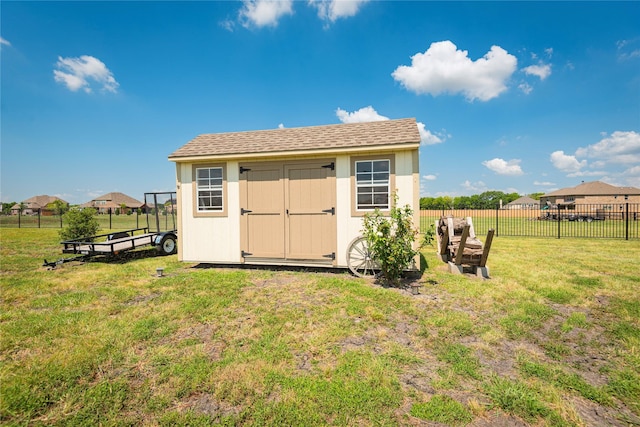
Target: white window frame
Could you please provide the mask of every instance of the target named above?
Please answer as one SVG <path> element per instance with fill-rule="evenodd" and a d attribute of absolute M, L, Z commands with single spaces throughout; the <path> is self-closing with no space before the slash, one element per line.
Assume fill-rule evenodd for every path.
<path fill-rule="evenodd" d="M 195 198 L 196 212 L 201 214 L 214 213 L 220 213 L 224 211 L 225 202 L 224 185 L 225 180 L 224 173 L 224 168 L 221 166 L 203 166 L 201 167 L 195 167 L 195 179 L 194 183 L 195 189 Z M 220 194 L 220 203 L 209 207 L 203 207 L 200 202 L 202 197 L 201 192 L 219 192 Z M 208 177 L 202 178 L 200 176 L 200 171 L 207 170 L 208 172 Z M 216 176 L 212 177 L 210 171 L 215 170 L 219 171 L 219 177 Z M 218 196 L 209 195 L 209 201 L 211 201 Z M 200 180 L 207 180 L 208 184 L 201 184 Z M 219 181 L 219 185 L 218 183 L 213 184 L 212 181 Z"/>
<path fill-rule="evenodd" d="M 355 201 L 356 211 L 361 212 L 373 211 L 377 208 L 383 211 L 389 210 L 391 206 L 391 189 L 392 167 L 391 159 L 386 158 L 380 159 L 355 160 L 354 177 L 355 175 Z M 362 194 L 370 194 L 372 199 L 370 204 L 363 204 L 359 203 L 360 189 L 371 188 L 371 192 Z M 375 203 L 374 197 L 384 193 L 375 189 L 385 188 L 384 194 L 386 194 L 386 204 Z M 375 171 L 375 164 L 387 163 L 386 171 Z M 369 171 L 359 172 L 359 165 L 369 163 L 371 166 Z M 386 179 L 376 179 L 375 174 L 386 173 Z M 368 176 L 371 178 L 361 181 L 359 178 Z"/>

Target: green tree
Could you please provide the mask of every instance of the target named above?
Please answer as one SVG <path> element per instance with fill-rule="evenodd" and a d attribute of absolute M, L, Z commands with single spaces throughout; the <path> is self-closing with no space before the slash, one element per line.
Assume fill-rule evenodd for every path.
<path fill-rule="evenodd" d="M 2 214 L 10 214 L 11 212 L 11 208 L 17 203 L 15 202 L 4 203 L 3 201 L 2 206 Z"/>
<path fill-rule="evenodd" d="M 78 208 L 72 208 L 63 215 L 63 222 L 67 225 L 59 231 L 59 235 L 62 240 L 87 239 L 97 234 L 100 227 L 96 215 L 95 209 L 89 208 L 80 209 Z"/>
<path fill-rule="evenodd" d="M 419 231 L 413 226 L 413 211 L 409 205 L 399 208 L 395 205 L 398 198 L 394 196 L 394 203 L 389 216 L 384 216 L 379 209 L 365 215 L 363 223 L 364 227 L 363 233 L 378 264 L 385 282 L 390 285 L 395 285 L 400 277 L 404 269 L 409 266 L 418 252 L 414 247 L 414 241 Z"/>
<path fill-rule="evenodd" d="M 47 207 L 51 209 L 55 215 L 63 215 L 68 209 L 68 204 L 57 198 L 54 202 L 50 203 Z"/>

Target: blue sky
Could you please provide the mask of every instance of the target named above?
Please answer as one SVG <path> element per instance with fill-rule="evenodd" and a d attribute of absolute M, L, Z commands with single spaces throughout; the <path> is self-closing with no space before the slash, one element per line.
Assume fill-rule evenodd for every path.
<path fill-rule="evenodd" d="M 145 191 L 175 190 L 175 167 L 166 157 L 198 134 L 416 117 L 421 129 L 420 167 L 422 196 L 469 195 L 494 190 L 524 194 L 549 191 L 597 179 L 615 185 L 640 187 L 640 2 L 530 2 L 266 1 L 255 0 L 240 2 L 1 2 L 1 201 L 18 201 L 40 194 L 56 195 L 72 203 L 82 203 L 104 193 L 119 191 L 140 199 Z"/>

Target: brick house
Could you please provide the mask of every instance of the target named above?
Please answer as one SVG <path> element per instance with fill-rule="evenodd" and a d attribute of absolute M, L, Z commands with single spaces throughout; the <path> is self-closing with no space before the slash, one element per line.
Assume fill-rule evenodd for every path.
<path fill-rule="evenodd" d="M 17 215 L 20 213 L 24 215 L 32 215 L 40 212 L 41 215 L 48 216 L 53 215 L 55 208 L 53 204 L 58 200 L 64 203 L 65 207 L 69 207 L 69 203 L 55 196 L 42 195 L 32 197 L 21 202 L 24 207 L 21 213 L 20 210 L 20 203 L 13 205 L 11 209 L 11 215 Z"/>
<path fill-rule="evenodd" d="M 541 196 L 540 200 L 541 206 L 557 207 L 589 213 L 595 213 L 602 217 L 614 217 L 612 214 L 619 216 L 626 208 L 627 203 L 635 205 L 632 208 L 635 213 L 638 208 L 637 205 L 640 204 L 640 189 L 633 187 L 618 187 L 599 181 L 584 182 L 574 187 L 564 188 Z"/>
<path fill-rule="evenodd" d="M 139 208 L 144 210 L 145 204 L 125 194 L 118 192 L 112 192 L 101 196 L 81 205 L 82 208 L 90 207 L 96 209 L 100 213 L 108 213 L 110 209 L 114 213 L 116 209 L 120 209 L 124 204 L 127 209 L 134 210 L 139 209 Z"/>

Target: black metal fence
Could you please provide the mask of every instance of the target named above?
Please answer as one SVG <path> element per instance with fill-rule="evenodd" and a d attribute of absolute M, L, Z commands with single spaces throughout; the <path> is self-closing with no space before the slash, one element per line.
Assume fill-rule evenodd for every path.
<path fill-rule="evenodd" d="M 458 209 L 420 210 L 420 228 L 423 233 L 442 216 L 465 217 L 472 217 L 475 231 L 478 236 L 486 235 L 489 229 L 493 228 L 497 236 L 548 237 L 555 238 L 572 237 L 629 239 L 640 239 L 640 204 L 626 203 L 614 205 L 593 204 L 589 205 L 562 205 L 540 210 L 526 207 L 519 209 L 490 209 L 486 210 Z M 39 211 L 31 215 L 0 215 L 0 227 L 39 228 L 63 228 L 63 218 L 59 215 L 46 215 Z M 136 212 L 117 215 L 113 209 L 106 213 L 96 215 L 102 229 L 130 229 L 149 226 L 147 216 Z M 162 211 L 158 221 L 171 222 L 171 215 Z"/>
<path fill-rule="evenodd" d="M 640 239 L 640 204 L 634 203 L 616 204 L 560 205 L 542 209 L 536 209 L 528 207 L 514 209 L 462 210 L 458 209 L 420 210 L 420 226 L 422 233 L 443 216 L 464 217 L 472 217 L 476 234 L 481 237 L 487 233 L 489 229 L 494 229 L 497 236 L 549 237 L 556 238 L 569 237 L 631 239 Z"/>
<path fill-rule="evenodd" d="M 11 228 L 61 228 L 65 226 L 63 216 L 50 213 L 50 211 L 42 210 L 37 210 L 31 214 L 0 215 L 0 227 Z M 97 213 L 96 218 L 100 225 L 100 229 L 106 230 L 119 229 L 131 229 L 145 227 L 149 227 L 148 219 L 146 214 L 130 210 L 125 213 L 120 213 L 120 209 L 109 209 L 104 213 Z M 161 212 L 160 221 L 172 222 L 172 218 L 165 212 Z"/>

